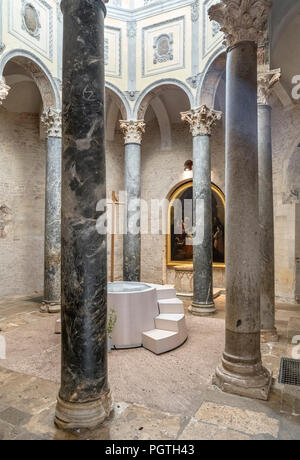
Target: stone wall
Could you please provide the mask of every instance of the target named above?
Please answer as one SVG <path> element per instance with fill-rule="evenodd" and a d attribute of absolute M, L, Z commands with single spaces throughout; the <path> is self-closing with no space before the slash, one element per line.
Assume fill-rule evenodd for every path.
<path fill-rule="evenodd" d="M 171 190 L 184 180 L 184 165 L 185 161 L 193 158 L 192 149 L 192 137 L 189 131 L 189 127 L 183 123 L 172 125 L 172 148 L 169 152 L 161 150 L 160 135 L 159 128 L 154 120 L 151 124 L 147 124 L 147 129 L 143 140 L 142 155 L 142 197 L 149 202 L 153 199 L 157 199 L 162 200 L 169 197 Z M 160 283 L 170 283 L 174 284 L 174 270 L 166 267 L 166 236 L 160 235 L 142 235 L 142 280 L 147 282 Z M 212 138 L 212 181 L 224 191 L 225 179 L 225 164 L 224 135 L 223 126 L 221 123 L 216 129 L 215 134 Z M 222 270 L 217 270 L 215 281 L 223 286 L 224 278 Z"/>
<path fill-rule="evenodd" d="M 300 150 L 299 146 L 300 138 L 299 130 L 300 118 L 300 107 L 295 106 L 294 110 L 284 111 L 282 105 L 276 101 L 273 106 L 272 120 L 273 138 L 273 172 L 274 194 L 275 224 L 275 262 L 276 296 L 289 301 L 295 301 L 297 291 L 299 292 L 299 279 L 296 287 L 296 258 L 300 257 L 299 236 L 300 229 L 299 220 L 297 209 L 300 202 Z"/>
<path fill-rule="evenodd" d="M 39 139 L 39 119 L 37 114 L 15 114 L 7 112 L 0 107 L 0 244 L 1 263 L 0 268 L 0 288 L 1 296 L 12 295 L 34 295 L 43 293 L 44 249 L 45 166 L 45 143 Z"/>

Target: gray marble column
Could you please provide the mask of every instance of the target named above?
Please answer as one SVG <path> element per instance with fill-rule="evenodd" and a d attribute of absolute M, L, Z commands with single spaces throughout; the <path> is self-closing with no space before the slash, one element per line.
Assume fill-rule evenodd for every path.
<path fill-rule="evenodd" d="M 61 287 L 61 153 L 62 149 L 61 134 L 61 113 L 51 107 L 44 112 L 41 118 L 42 123 L 45 127 L 47 136 L 46 171 L 45 210 L 45 239 L 44 262 L 44 300 L 41 308 L 41 312 L 56 313 L 60 311 Z"/>
<path fill-rule="evenodd" d="M 102 213 L 97 212 L 99 200 L 106 200 L 105 124 L 104 53 L 104 18 L 106 10 L 103 2 L 99 0 L 63 0 L 62 7 L 64 18 L 63 63 L 63 142 L 62 165 L 62 360 L 61 383 L 56 410 L 55 422 L 58 427 L 66 429 L 92 428 L 100 424 L 110 414 L 112 405 L 108 383 L 107 360 L 107 235 L 97 231 L 97 222 Z"/>
<path fill-rule="evenodd" d="M 267 0 L 244 2 L 240 0 L 230 4 L 224 1 L 210 8 L 209 12 L 211 19 L 220 23 L 225 34 L 225 42 L 228 47 L 227 62 L 226 141 L 226 287 L 227 291 L 226 308 L 226 329 L 225 350 L 221 364 L 216 371 L 214 383 L 226 392 L 259 399 L 268 400 L 272 380 L 270 372 L 262 366 L 260 343 L 260 254 L 258 188 L 258 139 L 257 116 L 257 43 L 264 31 L 270 5 Z M 248 16 L 248 22 L 244 21 L 244 16 Z"/>
<path fill-rule="evenodd" d="M 123 277 L 124 281 L 135 282 L 139 282 L 141 277 L 141 233 L 140 229 L 141 215 L 140 203 L 141 193 L 141 149 L 142 135 L 145 131 L 145 123 L 141 120 L 137 121 L 120 121 L 121 129 L 123 130 L 125 139 L 125 184 L 126 198 L 125 221 L 126 223 L 123 244 Z"/>
<path fill-rule="evenodd" d="M 193 267 L 194 287 L 193 300 L 190 310 L 192 314 L 199 316 L 208 316 L 214 314 L 216 310 L 213 298 L 213 256 L 212 233 L 212 202 L 211 179 L 211 144 L 210 140 L 212 128 L 216 121 L 221 119 L 222 113 L 209 109 L 205 105 L 201 107 L 181 114 L 182 120 L 187 121 L 190 125 L 193 138 L 193 225 L 194 229 L 193 248 Z"/>
<path fill-rule="evenodd" d="M 260 298 L 261 308 L 261 340 L 264 342 L 278 342 L 278 337 L 277 330 L 275 326 L 275 283 L 274 238 L 273 188 L 272 157 L 271 108 L 269 101 L 273 86 L 279 81 L 281 73 L 279 68 L 274 71 L 260 72 L 258 78 L 258 150 L 259 172 L 259 206 L 261 266 L 261 294 Z"/>

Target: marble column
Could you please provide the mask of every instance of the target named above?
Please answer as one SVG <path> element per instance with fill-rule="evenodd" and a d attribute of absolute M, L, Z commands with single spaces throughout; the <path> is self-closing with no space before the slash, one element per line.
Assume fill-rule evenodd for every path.
<path fill-rule="evenodd" d="M 50 108 L 42 114 L 41 120 L 46 130 L 47 136 L 46 177 L 45 206 L 45 226 L 44 287 L 44 300 L 41 308 L 41 312 L 56 313 L 60 311 L 61 286 L 61 153 L 62 149 L 61 136 L 61 113 L 52 108 Z"/>
<path fill-rule="evenodd" d="M 213 126 L 217 120 L 221 119 L 222 113 L 208 108 L 205 106 L 185 112 L 181 114 L 182 120 L 189 122 L 193 139 L 193 225 L 194 229 L 193 248 L 193 274 L 194 278 L 193 287 L 193 300 L 190 310 L 192 314 L 199 316 L 209 316 L 216 312 L 213 296 L 213 257 L 212 234 L 212 202 L 211 179 L 211 144 L 210 140 Z"/>
<path fill-rule="evenodd" d="M 141 151 L 142 135 L 145 131 L 145 124 L 143 120 L 133 121 L 134 120 L 126 121 L 121 120 L 120 125 L 124 134 L 125 144 L 125 181 L 126 201 L 125 220 L 126 224 L 123 245 L 123 277 L 124 281 L 135 282 L 139 282 L 141 277 L 141 232 L 140 228 L 141 216 L 140 202 L 141 194 Z"/>
<path fill-rule="evenodd" d="M 225 43 L 228 47 L 227 54 L 226 138 L 226 287 L 227 291 L 226 306 L 226 329 L 225 350 L 221 364 L 216 371 L 213 383 L 226 392 L 264 400 L 268 400 L 272 379 L 271 373 L 262 366 L 260 342 L 260 252 L 258 190 L 257 66 L 257 43 L 262 37 L 271 4 L 266 0 L 232 1 L 224 0 L 210 8 L 209 13 L 211 19 L 219 22 L 225 35 Z"/>
<path fill-rule="evenodd" d="M 278 337 L 277 330 L 275 326 L 275 283 L 274 250 L 274 222 L 273 199 L 272 147 L 271 114 L 270 98 L 272 89 L 279 80 L 281 75 L 280 69 L 272 71 L 260 72 L 258 76 L 258 153 L 259 175 L 259 207 L 261 266 L 261 294 L 260 298 L 261 312 L 261 340 L 264 342 L 278 342 Z"/>
<path fill-rule="evenodd" d="M 62 353 L 61 385 L 57 402 L 55 422 L 59 428 L 68 429 L 93 428 L 103 422 L 110 414 L 112 405 L 111 396 L 108 384 L 107 359 L 107 235 L 97 231 L 97 222 L 102 213 L 97 212 L 99 200 L 106 200 L 105 123 L 104 52 L 104 20 L 106 9 L 102 0 L 62 0 L 62 7 L 64 22 L 63 59 L 63 141 L 62 164 Z"/>
<path fill-rule="evenodd" d="M 3 102 L 7 97 L 11 88 L 5 83 L 4 79 L 0 79 L 0 107 L 3 103 Z"/>

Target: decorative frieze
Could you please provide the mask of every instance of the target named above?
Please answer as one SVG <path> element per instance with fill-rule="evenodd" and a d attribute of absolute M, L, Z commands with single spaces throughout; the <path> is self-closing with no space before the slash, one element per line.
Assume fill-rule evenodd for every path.
<path fill-rule="evenodd" d="M 136 120 L 138 121 L 131 120 L 127 121 L 121 120 L 120 123 L 121 130 L 123 131 L 124 136 L 125 144 L 135 143 L 136 144 L 141 144 L 142 142 L 142 136 L 145 131 L 146 123 L 142 120 Z"/>
<path fill-rule="evenodd" d="M 190 125 L 190 131 L 194 137 L 198 136 L 211 135 L 213 127 L 217 121 L 217 120 L 221 120 L 222 116 L 222 112 L 217 111 L 210 109 L 205 105 L 200 107 L 186 112 L 181 112 L 181 117 L 182 121 L 187 121 Z"/>
<path fill-rule="evenodd" d="M 7 85 L 6 84 L 3 80 L 0 80 L 0 104 L 1 106 L 3 102 L 7 97 L 11 88 Z"/>
<path fill-rule="evenodd" d="M 41 121 L 45 128 L 47 132 L 47 137 L 57 138 L 61 138 L 62 136 L 62 123 L 61 112 L 51 107 L 45 111 L 42 115 L 41 117 Z"/>
<path fill-rule="evenodd" d="M 270 0 L 222 0 L 222 2 L 211 6 L 208 13 L 211 20 L 220 24 L 221 30 L 225 35 L 224 46 L 231 47 L 242 41 L 252 41 L 257 43 L 263 39 L 265 31 L 265 26 L 268 18 L 268 14 L 272 4 Z"/>
<path fill-rule="evenodd" d="M 281 77 L 281 69 L 276 69 L 270 71 L 260 72 L 258 75 L 258 104 L 263 105 L 270 105 L 270 98 L 272 90 L 279 81 Z"/>

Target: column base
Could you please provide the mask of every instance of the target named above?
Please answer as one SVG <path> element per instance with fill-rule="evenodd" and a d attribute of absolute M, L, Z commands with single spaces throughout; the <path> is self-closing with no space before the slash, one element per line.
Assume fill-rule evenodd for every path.
<path fill-rule="evenodd" d="M 188 310 L 191 313 L 196 316 L 209 316 L 213 315 L 216 311 L 215 305 L 214 302 L 213 302 L 209 304 L 198 304 L 193 302 L 189 307 Z"/>
<path fill-rule="evenodd" d="M 279 338 L 278 333 L 276 328 L 268 330 L 261 330 L 261 342 L 264 343 L 270 343 L 274 342 L 274 343 L 279 341 Z"/>
<path fill-rule="evenodd" d="M 216 370 L 215 376 L 213 378 L 213 384 L 220 388 L 224 392 L 250 398 L 267 401 L 268 400 L 272 384 L 272 373 L 267 369 L 263 367 L 262 363 L 252 364 L 232 363 L 228 361 L 223 357 L 222 363 Z"/>
<path fill-rule="evenodd" d="M 85 429 L 92 429 L 97 427 L 103 423 L 110 415 L 113 409 L 112 397 L 110 390 L 95 401 L 84 403 L 72 403 L 63 401 L 58 395 L 55 418 L 54 422 L 57 427 L 62 430 Z"/>
<path fill-rule="evenodd" d="M 60 312 L 61 310 L 61 304 L 58 302 L 53 302 L 43 301 L 42 305 L 40 307 L 40 312 L 42 313 L 46 313 L 55 314 Z"/>

